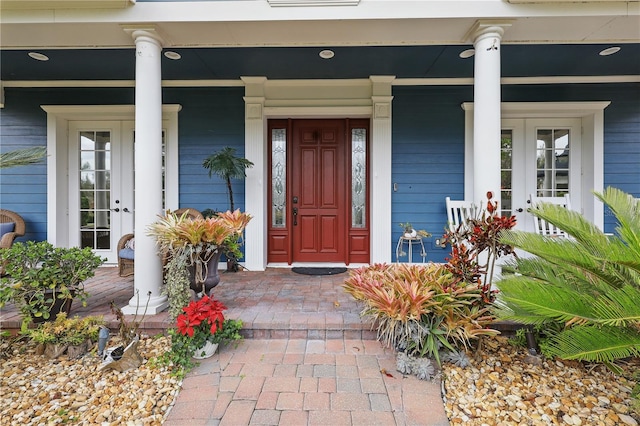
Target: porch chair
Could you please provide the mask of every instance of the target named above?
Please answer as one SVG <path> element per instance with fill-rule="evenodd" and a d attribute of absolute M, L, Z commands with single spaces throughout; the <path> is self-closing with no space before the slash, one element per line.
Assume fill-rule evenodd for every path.
<path fill-rule="evenodd" d="M 448 227 L 451 232 L 456 232 L 461 225 L 465 229 L 468 220 L 475 217 L 478 211 L 478 207 L 470 201 L 458 200 L 451 200 L 449 196 L 445 198 L 448 221 Z"/>
<path fill-rule="evenodd" d="M 535 232 L 543 236 L 556 237 L 569 237 L 566 232 L 552 224 L 534 215 L 534 228 Z M 539 203 L 547 203 L 559 205 L 569 210 L 571 210 L 570 198 L 568 194 L 562 197 L 538 197 L 530 193 L 529 200 L 532 209 L 535 209 Z"/>
<path fill-rule="evenodd" d="M 10 210 L 0 209 L 0 248 L 10 248 L 16 238 L 25 235 L 26 227 L 24 219 L 18 214 Z"/>
<path fill-rule="evenodd" d="M 132 232 L 121 237 L 117 246 L 118 259 L 119 275 L 122 277 L 131 276 L 134 272 L 135 242 L 135 238 Z M 187 217 L 191 219 L 203 218 L 202 214 L 197 210 L 192 208 L 181 208 L 172 212 L 179 216 L 187 212 Z M 166 255 L 163 258 L 163 264 L 167 262 Z"/>

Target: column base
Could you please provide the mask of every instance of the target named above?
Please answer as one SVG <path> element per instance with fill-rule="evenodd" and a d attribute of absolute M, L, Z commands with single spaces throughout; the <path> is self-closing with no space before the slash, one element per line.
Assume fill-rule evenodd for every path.
<path fill-rule="evenodd" d="M 153 298 L 149 299 L 147 305 L 147 300 L 134 296 L 129 302 L 129 304 L 121 308 L 122 313 L 126 315 L 142 315 L 146 312 L 147 315 L 155 315 L 165 310 L 169 306 L 169 302 L 166 296 Z"/>

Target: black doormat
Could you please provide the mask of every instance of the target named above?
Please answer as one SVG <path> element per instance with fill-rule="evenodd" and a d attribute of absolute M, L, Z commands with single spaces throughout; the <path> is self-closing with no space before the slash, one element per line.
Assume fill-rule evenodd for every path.
<path fill-rule="evenodd" d="M 347 267 L 295 267 L 291 269 L 295 273 L 307 275 L 312 275 L 316 276 L 325 275 L 332 275 L 339 274 L 343 273 L 347 271 Z"/>

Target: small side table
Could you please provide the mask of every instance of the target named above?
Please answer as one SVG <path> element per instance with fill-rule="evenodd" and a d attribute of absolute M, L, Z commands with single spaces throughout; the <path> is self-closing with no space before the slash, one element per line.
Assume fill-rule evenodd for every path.
<path fill-rule="evenodd" d="M 404 251 L 404 244 L 406 243 L 408 247 L 408 262 L 412 263 L 413 246 L 415 245 L 419 246 L 420 251 L 419 255 L 423 258 L 422 259 L 423 264 L 426 260 L 426 251 L 424 246 L 423 241 L 421 236 L 411 237 L 406 237 L 403 233 L 399 239 L 396 248 L 396 261 L 399 262 L 399 258 L 407 254 Z"/>

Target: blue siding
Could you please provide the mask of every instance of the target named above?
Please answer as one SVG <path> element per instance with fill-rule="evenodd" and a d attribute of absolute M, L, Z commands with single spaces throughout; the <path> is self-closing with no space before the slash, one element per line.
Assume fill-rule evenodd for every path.
<path fill-rule="evenodd" d="M 225 182 L 215 174 L 209 177 L 208 170 L 201 166 L 205 158 L 227 146 L 235 148 L 237 156 L 244 156 L 244 88 L 217 88 L 173 89 L 165 91 L 165 103 L 180 103 L 183 107 L 179 116 L 179 141 L 180 197 L 179 202 L 181 207 L 191 207 L 201 211 L 208 208 L 221 211 L 229 209 L 229 200 Z M 235 207 L 244 211 L 244 181 L 235 179 L 232 183 Z"/>
<path fill-rule="evenodd" d="M 398 86 L 393 88 L 392 182 L 397 184 L 397 191 L 392 193 L 392 259 L 395 260 L 395 245 L 401 233 L 399 222 L 412 222 L 416 228 L 430 231 L 434 236 L 426 241 L 428 260 L 443 261 L 449 252 L 433 246 L 433 240 L 442 235 L 446 222 L 444 196 L 463 197 L 464 177 L 464 112 L 459 105 L 473 99 L 472 86 L 452 86 L 414 87 Z M 224 210 L 228 208 L 228 198 L 224 182 L 216 176 L 209 177 L 202 165 L 203 159 L 225 146 L 236 147 L 238 155 L 244 155 L 244 88 L 172 88 L 163 90 L 163 102 L 183 105 L 179 117 L 180 207 Z M 640 197 L 640 84 L 535 85 L 503 86 L 503 102 L 562 101 L 611 101 L 611 105 L 605 110 L 604 183 Z M 46 114 L 39 106 L 45 104 L 90 104 L 98 100 L 102 104 L 133 104 L 134 89 L 31 89 L 5 88 L 5 107 L 0 112 L 0 149 L 4 152 L 15 149 L 46 144 Z M 4 170 L 0 171 L 0 206 L 21 213 L 27 222 L 27 239 L 46 239 L 46 167 L 41 165 Z M 244 181 L 235 181 L 233 185 L 237 208 L 244 209 Z M 614 224 L 608 214 L 605 218 L 605 231 L 612 232 Z"/>
<path fill-rule="evenodd" d="M 39 105 L 54 104 L 87 104 L 96 99 L 105 104 L 118 104 L 133 103 L 133 89 L 55 89 L 47 88 L 29 89 L 5 88 L 5 106 L 0 112 L 0 144 L 2 152 L 36 146 L 46 146 L 46 114 Z M 47 186 L 46 177 L 46 165 L 42 163 L 35 166 L 10 168 L 0 172 L 0 207 L 18 212 L 26 221 L 26 235 L 18 240 L 43 240 L 47 238 L 46 209 Z"/>
<path fill-rule="evenodd" d="M 410 221 L 417 229 L 425 229 L 434 235 L 427 243 L 428 260 L 443 261 L 449 252 L 433 246 L 433 240 L 442 234 L 446 221 L 444 197 L 462 198 L 464 191 L 464 113 L 460 107 L 461 103 L 473 100 L 472 87 L 439 87 L 393 87 L 393 145 L 392 182 L 398 184 L 398 190 L 392 194 L 392 259 L 395 260 L 395 246 L 401 232 L 398 223 Z M 611 101 L 610 106 L 605 109 L 604 142 L 604 185 L 616 187 L 640 198 L 640 84 L 623 84 L 523 85 L 503 86 L 502 101 L 510 102 Z M 610 214 L 605 214 L 605 232 L 613 232 L 614 220 Z"/>
<path fill-rule="evenodd" d="M 397 184 L 397 191 L 392 192 L 392 259 L 396 261 L 395 252 L 396 244 L 402 232 L 399 222 L 411 222 L 415 229 L 424 229 L 434 235 L 424 241 L 428 260 L 443 261 L 448 252 L 434 245 L 432 241 L 442 236 L 447 221 L 444 200 L 447 195 L 456 198 L 463 196 L 464 177 L 464 112 L 461 107 L 462 103 L 471 99 L 473 91 L 471 87 L 460 87 L 439 86 L 435 87 L 394 87 L 393 113 L 392 182 Z M 421 258 L 414 256 L 414 261 Z"/>
<path fill-rule="evenodd" d="M 165 89 L 162 100 L 166 103 L 179 103 L 184 107 L 179 114 L 180 160 L 180 207 L 228 209 L 228 196 L 223 182 L 215 176 L 209 178 L 208 173 L 202 166 L 203 159 L 221 147 L 229 145 L 236 147 L 239 155 L 244 155 L 244 119 L 243 88 L 200 89 Z M 70 105 L 95 104 L 94 100 L 99 99 L 101 104 L 133 104 L 134 89 L 31 89 L 5 88 L 5 108 L 0 110 L 0 144 L 2 152 L 34 146 L 46 146 L 46 114 L 39 105 Z M 46 220 L 47 198 L 46 164 L 2 170 L 0 174 L 0 207 L 18 212 L 26 220 L 27 234 L 19 240 L 43 240 L 47 238 Z M 236 207 L 244 209 L 244 182 L 233 182 Z"/>

